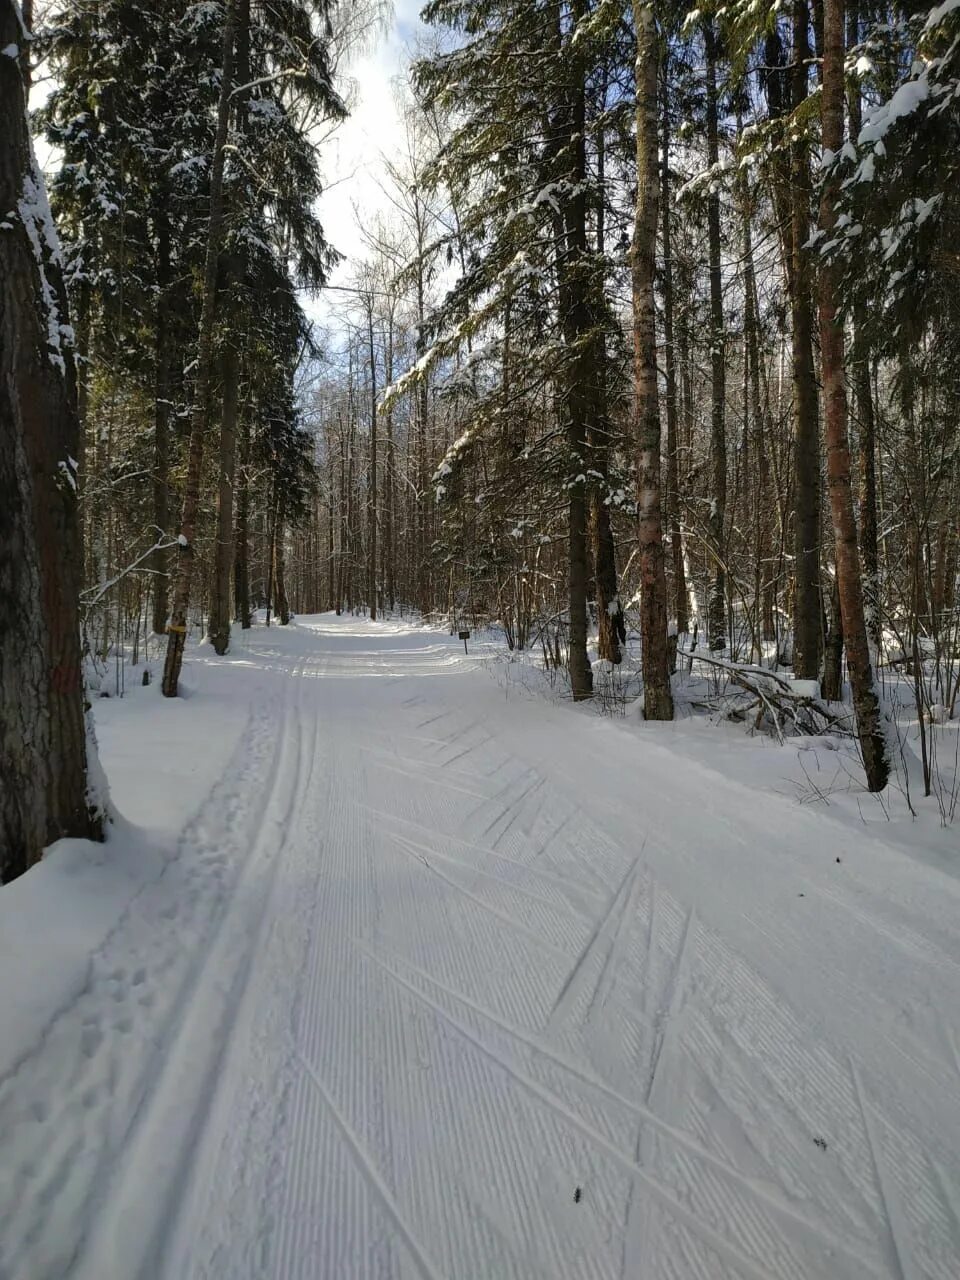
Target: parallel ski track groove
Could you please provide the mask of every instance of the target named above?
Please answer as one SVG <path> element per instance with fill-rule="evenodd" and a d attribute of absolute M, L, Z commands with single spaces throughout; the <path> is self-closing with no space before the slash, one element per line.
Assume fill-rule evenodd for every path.
<path fill-rule="evenodd" d="M 230 944 L 227 932 L 243 888 L 257 860 L 258 848 L 270 811 L 270 804 L 283 773 L 282 765 L 290 735 L 286 731 L 297 678 L 301 674 L 307 659 L 300 659 L 291 675 L 281 726 L 280 743 L 244 864 L 227 908 L 217 925 L 215 934 L 197 964 L 193 981 L 177 1005 L 175 1028 L 165 1039 L 167 1046 L 194 1045 L 198 1037 L 189 1034 L 187 1025 L 205 974 L 211 972 L 216 985 L 218 970 L 212 961 L 217 946 Z M 136 1164 L 136 1149 L 145 1142 L 149 1143 L 148 1127 L 163 1104 L 163 1091 L 175 1090 L 182 1101 L 181 1081 L 171 1081 L 177 1054 L 167 1052 L 149 1092 L 139 1108 L 124 1148 L 124 1159 L 111 1182 L 115 1192 L 106 1198 L 107 1214 L 116 1221 L 116 1192 L 121 1188 L 123 1169 L 130 1163 Z M 195 1080 L 195 1064 L 191 1061 L 188 1076 L 194 1080 L 195 1102 L 194 1124 L 210 1106 L 210 1093 L 228 1036 L 253 961 L 255 938 L 268 906 L 262 901 L 240 969 L 236 971 L 221 1016 L 226 1019 L 224 1037 L 210 1054 L 202 1072 L 203 1083 L 198 1090 Z M 154 1209 L 148 1237 L 142 1248 L 142 1263 L 137 1274 L 149 1275 L 155 1264 L 160 1235 L 177 1211 L 178 1180 L 171 1185 L 172 1199 Z M 77 1280 L 88 1274 L 91 1280 L 101 1280 L 106 1271 L 96 1256 L 98 1233 L 105 1227 L 101 1216 L 82 1244 L 75 1273 Z M 177 1165 L 185 1172 L 196 1137 L 196 1132 L 177 1151 Z M 301 748 L 299 723 L 295 733 L 297 770 L 300 765 Z M 109 1229 L 100 1246 L 109 1255 Z M 182 1104 L 169 1110 L 182 1113 Z M 272 864 L 275 872 L 277 852 Z"/>

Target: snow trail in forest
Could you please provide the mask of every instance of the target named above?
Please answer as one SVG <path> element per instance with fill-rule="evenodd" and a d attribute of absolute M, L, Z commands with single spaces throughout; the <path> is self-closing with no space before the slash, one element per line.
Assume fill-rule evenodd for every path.
<path fill-rule="evenodd" d="M 761 786 L 749 788 L 679 754 L 666 730 L 632 732 L 568 708 L 508 699 L 449 638 L 417 627 L 325 615 L 237 637 L 232 658 L 192 650 L 178 722 L 183 754 L 219 752 L 219 779 L 89 958 L 89 979 L 47 1016 L 34 1042 L 21 1044 L 0 1084 L 0 1276 L 4 1280 L 378 1277 L 575 1278 L 955 1279 L 960 1270 L 960 1076 L 960 883 L 883 842 Z M 163 704 L 139 693 L 136 714 L 104 735 L 115 800 L 124 811 L 123 750 L 145 741 Z M 219 698 L 247 707 L 221 745 L 204 726 Z M 53 855 L 48 891 L 70 892 Z"/>

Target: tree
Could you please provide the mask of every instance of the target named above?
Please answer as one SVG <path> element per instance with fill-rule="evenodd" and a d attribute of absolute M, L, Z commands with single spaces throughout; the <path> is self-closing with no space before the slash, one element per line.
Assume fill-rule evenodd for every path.
<path fill-rule="evenodd" d="M 672 720 L 673 710 L 667 651 L 666 591 L 661 506 L 661 435 L 656 348 L 656 310 L 654 290 L 659 182 L 658 163 L 658 34 L 651 0 L 634 0 L 633 9 L 637 43 L 636 129 L 637 191 L 632 257 L 634 359 L 637 436 L 639 448 L 639 534 L 642 585 L 641 608 L 642 653 L 644 684 L 644 716 L 651 720 Z"/>
<path fill-rule="evenodd" d="M 194 541 L 199 510 L 201 471 L 209 407 L 210 384 L 215 352 L 214 340 L 217 311 L 217 276 L 223 229 L 223 188 L 226 145 L 234 85 L 233 72 L 238 0 L 227 0 L 224 16 L 220 88 L 216 132 L 210 166 L 210 199 L 202 293 L 202 305 L 198 338 L 197 365 L 184 502 L 178 546 L 177 566 L 162 685 L 164 697 L 177 696 L 185 643 L 195 554 Z"/>
<path fill-rule="evenodd" d="M 64 836 L 99 838 L 103 817 L 89 785 L 77 601 L 82 570 L 76 496 L 78 431 L 73 347 L 57 235 L 29 138 L 22 64 L 29 40 L 16 0 L 0 0 L 0 207 L 5 212 L 0 227 L 0 492 L 0 592 L 4 605 L 0 629 L 0 878 L 6 881 L 24 872 L 41 857 L 44 847 Z"/>
<path fill-rule="evenodd" d="M 881 711 L 868 647 L 851 480 L 839 266 L 828 262 L 821 267 L 819 285 L 819 311 L 822 377 L 824 390 L 828 485 L 835 540 L 839 604 L 860 742 L 869 790 L 882 791 L 887 784 L 890 768 L 881 719 Z M 823 145 L 828 160 L 840 152 L 843 142 L 844 78 L 844 33 L 843 0 L 824 0 L 824 49 L 821 110 Z M 823 181 L 820 205 L 820 229 L 829 239 L 837 229 L 838 178 L 835 171 Z"/>

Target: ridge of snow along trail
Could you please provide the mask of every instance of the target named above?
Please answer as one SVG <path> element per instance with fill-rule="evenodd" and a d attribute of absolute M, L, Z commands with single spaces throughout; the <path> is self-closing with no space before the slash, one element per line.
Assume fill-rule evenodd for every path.
<path fill-rule="evenodd" d="M 97 707 L 101 748 L 120 818 L 103 848 L 67 841 L 0 895 L 0 1280 L 341 1280 L 364 1279 L 751 1280 L 956 1280 L 960 1273 L 960 880 L 894 847 L 875 826 L 856 827 L 688 759 L 669 732 L 637 732 L 551 704 L 505 699 L 477 660 L 448 637 L 414 626 L 323 615 L 236 636 L 231 656 L 191 649 L 184 699 L 165 701 L 154 686 Z"/>

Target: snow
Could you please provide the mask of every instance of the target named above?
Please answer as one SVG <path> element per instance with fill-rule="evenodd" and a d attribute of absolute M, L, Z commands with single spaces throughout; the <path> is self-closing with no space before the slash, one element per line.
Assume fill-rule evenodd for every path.
<path fill-rule="evenodd" d="M 915 79 L 908 80 L 901 84 L 890 98 L 871 112 L 860 131 L 858 141 L 860 146 L 880 140 L 897 121 L 913 113 L 929 97 L 929 83 L 925 74 Z"/>
<path fill-rule="evenodd" d="M 618 722 L 540 700 L 502 697 L 480 644 L 467 658 L 455 639 L 415 625 L 325 615 L 235 635 L 230 656 L 190 645 L 180 700 L 130 681 L 128 698 L 95 699 L 98 738 L 119 816 L 104 847 L 66 841 L 0 896 L 0 996 L 0 1275 L 34 1280 L 373 1277 L 669 1277 L 955 1280 L 960 1264 L 960 868 L 955 839 L 943 838 L 938 862 L 903 825 L 883 822 L 851 775 L 845 796 L 799 804 L 784 781 L 796 753 L 707 729 Z M 831 750 L 820 740 L 804 745 L 808 771 Z"/>
<path fill-rule="evenodd" d="M 51 266 L 58 272 L 63 269 L 59 242 L 43 179 L 31 144 L 31 168 L 24 176 L 22 193 L 17 205 L 17 211 L 32 250 L 38 269 L 41 305 L 47 324 L 48 359 L 62 374 L 67 370 L 62 351 L 72 345 L 72 330 L 62 317 L 56 287 L 49 270 Z"/>
<path fill-rule="evenodd" d="M 924 24 L 924 31 L 928 32 L 933 30 L 941 24 L 946 17 L 960 9 L 960 0 L 942 0 L 942 3 L 932 8 L 928 14 Z"/>

